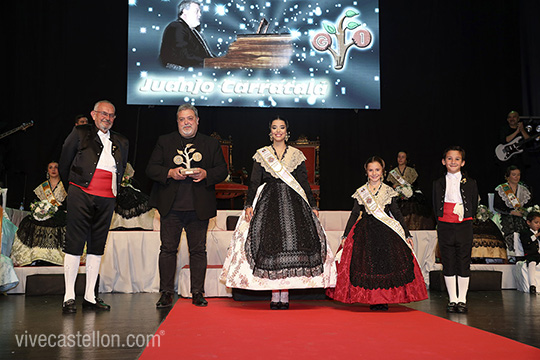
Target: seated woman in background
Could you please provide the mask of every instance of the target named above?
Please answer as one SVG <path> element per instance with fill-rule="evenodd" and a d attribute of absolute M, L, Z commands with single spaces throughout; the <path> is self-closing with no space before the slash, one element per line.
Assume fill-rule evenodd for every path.
<path fill-rule="evenodd" d="M 12 248 L 11 257 L 15 266 L 36 265 L 63 265 L 64 255 L 63 249 L 66 229 L 66 221 L 65 200 L 67 196 L 58 171 L 58 163 L 54 161 L 48 164 L 47 175 L 47 180 L 34 189 L 36 198 L 31 207 L 31 214 L 22 220 L 17 231 Z"/>
<path fill-rule="evenodd" d="M 424 230 L 435 229 L 435 223 L 433 214 L 431 209 L 427 204 L 424 196 L 420 190 L 415 189 L 415 183 L 418 177 L 416 170 L 408 165 L 409 161 L 407 151 L 399 151 L 397 157 L 397 167 L 390 171 L 386 179 L 399 194 L 399 198 L 397 202 L 399 208 L 405 220 L 405 222 L 409 230 Z"/>
<path fill-rule="evenodd" d="M 505 174 L 506 182 L 497 186 L 495 190 L 494 204 L 494 208 L 500 215 L 500 219 L 502 232 L 505 238 L 509 260 L 515 261 L 517 243 L 520 247 L 519 239 L 515 238 L 514 233 L 518 233 L 528 229 L 526 221 L 523 217 L 523 208 L 529 207 L 533 196 L 530 191 L 524 184 L 520 182 L 521 176 L 521 171 L 517 166 L 513 165 L 508 167 Z"/>

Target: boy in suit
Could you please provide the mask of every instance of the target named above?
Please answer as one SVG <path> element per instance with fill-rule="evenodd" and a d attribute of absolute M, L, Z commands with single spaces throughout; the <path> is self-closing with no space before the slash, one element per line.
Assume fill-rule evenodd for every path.
<path fill-rule="evenodd" d="M 540 248 L 539 244 L 540 232 L 540 213 L 532 211 L 527 216 L 527 224 L 529 229 L 519 233 L 525 255 L 526 263 L 527 261 L 530 289 L 530 294 L 537 294 L 536 273 L 536 267 L 540 262 Z"/>
<path fill-rule="evenodd" d="M 472 220 L 476 213 L 478 202 L 478 192 L 476 182 L 462 174 L 461 170 L 465 163 L 465 150 L 458 146 L 453 146 L 446 149 L 443 154 L 442 164 L 446 167 L 447 172 L 445 176 L 433 181 L 433 206 L 437 220 L 437 231 L 439 247 L 443 266 L 443 273 L 449 297 L 449 302 L 447 306 L 447 312 L 467 313 L 468 309 L 466 302 L 466 297 L 469 285 L 471 257 L 473 234 Z"/>

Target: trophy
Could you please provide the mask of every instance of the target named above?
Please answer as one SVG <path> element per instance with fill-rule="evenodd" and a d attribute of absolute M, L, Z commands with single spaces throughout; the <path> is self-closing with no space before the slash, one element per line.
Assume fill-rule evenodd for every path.
<path fill-rule="evenodd" d="M 198 162 L 202 160 L 202 154 L 195 149 L 191 143 L 187 144 L 183 150 L 177 150 L 178 154 L 174 156 L 173 161 L 178 166 L 184 165 L 186 168 L 181 170 L 181 174 L 185 176 L 195 174 L 199 172 L 199 170 L 191 168 L 191 161 L 195 161 Z"/>

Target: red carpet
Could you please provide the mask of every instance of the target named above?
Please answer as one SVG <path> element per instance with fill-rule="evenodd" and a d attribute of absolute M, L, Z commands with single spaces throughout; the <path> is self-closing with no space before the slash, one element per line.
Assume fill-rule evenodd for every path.
<path fill-rule="evenodd" d="M 145 349 L 140 359 L 292 359 L 392 359 L 540 359 L 540 349 L 525 345 L 509 339 L 398 305 L 391 305 L 389 312 L 370 312 L 367 305 L 345 305 L 330 301 L 292 301 L 290 310 L 270 310 L 267 302 L 236 302 L 229 298 L 210 298 L 208 308 L 197 308 L 191 304 L 191 300 L 179 299 L 158 330 L 154 342 Z"/>

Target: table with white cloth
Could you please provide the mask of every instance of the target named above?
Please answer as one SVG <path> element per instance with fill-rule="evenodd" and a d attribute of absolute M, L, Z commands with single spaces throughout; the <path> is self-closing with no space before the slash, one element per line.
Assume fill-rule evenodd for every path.
<path fill-rule="evenodd" d="M 159 292 L 159 277 L 158 262 L 160 243 L 159 231 L 110 231 L 100 270 L 100 292 L 121 292 L 125 293 L 146 292 Z M 207 296 L 231 296 L 231 291 L 218 281 L 221 270 L 233 232 L 226 230 L 227 216 L 241 216 L 241 210 L 224 210 L 218 212 L 217 217 L 210 219 L 207 237 L 207 249 L 208 265 L 205 289 Z M 429 271 L 434 268 L 435 260 L 436 231 L 413 231 L 414 249 L 426 283 L 429 279 Z M 350 211 L 321 211 L 319 216 L 332 251 L 335 253 L 339 246 L 342 234 L 349 216 Z M 175 287 L 180 295 L 189 297 L 189 255 L 185 232 L 183 232 L 179 248 L 176 282 Z"/>

